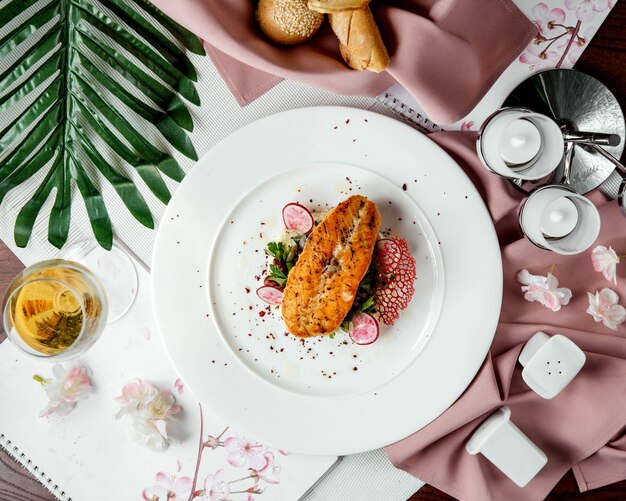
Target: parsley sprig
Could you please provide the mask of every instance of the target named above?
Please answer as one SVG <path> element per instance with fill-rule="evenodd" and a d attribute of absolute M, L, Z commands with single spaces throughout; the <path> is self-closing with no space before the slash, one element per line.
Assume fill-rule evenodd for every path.
<path fill-rule="evenodd" d="M 287 245 L 282 242 L 269 242 L 265 250 L 268 255 L 274 258 L 275 262 L 274 264 L 270 264 L 268 278 L 276 283 L 279 287 L 283 287 L 285 285 L 289 273 L 294 266 L 297 260 L 297 252 L 296 250 L 297 242 L 295 238 Z"/>

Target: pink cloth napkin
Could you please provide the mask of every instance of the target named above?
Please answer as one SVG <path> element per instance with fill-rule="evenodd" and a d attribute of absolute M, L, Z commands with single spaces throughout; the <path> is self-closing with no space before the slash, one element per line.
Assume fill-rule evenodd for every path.
<path fill-rule="evenodd" d="M 507 66 L 528 44 L 536 32 L 536 27 L 508 0 L 416 0 L 374 1 L 372 8 L 391 56 L 391 64 L 388 71 L 378 74 L 348 70 L 339 53 L 338 43 L 327 23 L 311 41 L 295 47 L 278 46 L 267 41 L 256 27 L 254 16 L 255 2 L 246 0 L 150 0 L 160 9 L 202 38 L 218 51 L 209 49 L 209 54 L 240 104 L 245 104 L 264 92 L 282 78 L 296 80 L 340 94 L 375 96 L 399 81 L 420 103 L 431 118 L 438 123 L 450 123 L 466 116 Z"/>
<path fill-rule="evenodd" d="M 626 264 L 618 265 L 617 287 L 592 269 L 590 250 L 575 256 L 562 256 L 536 248 L 522 236 L 517 223 L 517 213 L 522 197 L 503 180 L 485 170 L 480 164 L 475 152 L 475 134 L 444 132 L 429 136 L 450 153 L 465 170 L 480 191 L 492 215 L 501 245 L 504 273 L 503 308 L 494 341 L 485 362 L 471 385 L 455 403 L 436 420 L 415 434 L 385 449 L 395 465 L 451 495 L 464 501 L 543 500 L 569 468 L 573 468 L 581 492 L 626 478 L 626 324 L 619 326 L 617 333 L 594 321 L 585 311 L 588 305 L 587 293 L 608 287 L 620 294 L 620 304 L 626 304 Z M 512 409 L 512 421 L 547 454 L 548 463 L 524 489 L 517 486 L 481 455 L 471 456 L 465 450 L 466 441 L 485 418 L 503 404 Z M 586 353 L 587 361 L 579 375 L 554 399 L 545 401 L 523 383 L 517 358 L 524 343 L 539 329 L 551 334 L 560 333 L 570 338 Z M 574 298 L 558 312 L 553 312 L 540 304 L 525 301 L 516 276 L 521 269 L 528 269 L 532 274 L 546 275 L 552 265 L 560 286 L 571 288 Z M 614 201 L 608 202 L 599 192 L 590 196 L 598 206 L 602 220 L 602 230 L 595 245 L 611 245 L 619 255 L 626 253 L 626 218 Z"/>

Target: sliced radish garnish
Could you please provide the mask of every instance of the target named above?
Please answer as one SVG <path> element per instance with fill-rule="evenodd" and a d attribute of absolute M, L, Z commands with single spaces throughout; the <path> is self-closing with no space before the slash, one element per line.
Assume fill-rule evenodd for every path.
<path fill-rule="evenodd" d="M 273 286 L 265 285 L 259 288 L 258 288 L 256 292 L 257 296 L 265 302 L 271 305 L 281 305 L 283 297 L 283 292 L 279 289 Z"/>
<path fill-rule="evenodd" d="M 377 340 L 379 333 L 379 328 L 377 320 L 370 313 L 360 312 L 353 316 L 349 333 L 349 335 L 353 342 L 360 345 L 368 345 Z"/>
<path fill-rule="evenodd" d="M 282 213 L 283 220 L 286 228 L 291 229 L 303 234 L 309 233 L 314 228 L 314 218 L 310 211 L 302 205 L 295 203 L 289 203 L 283 208 Z"/>

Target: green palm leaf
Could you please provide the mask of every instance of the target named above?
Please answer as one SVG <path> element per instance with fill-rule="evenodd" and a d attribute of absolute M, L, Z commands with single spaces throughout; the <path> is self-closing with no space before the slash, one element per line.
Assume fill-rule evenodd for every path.
<path fill-rule="evenodd" d="M 152 123 L 167 142 L 188 158 L 197 159 L 196 152 L 187 133 L 193 131 L 193 121 L 184 99 L 198 106 L 200 102 L 195 86 L 197 74 L 185 50 L 204 55 L 201 42 L 192 34 L 167 17 L 146 0 L 108 0 L 101 4 L 88 0 L 0 0 L 0 27 L 12 25 L 10 29 L 0 30 L 0 115 L 17 117 L 0 123 L 0 204 L 9 192 L 42 170 L 43 178 L 35 192 L 19 211 L 15 228 L 15 242 L 21 248 L 28 244 L 37 217 L 48 198 L 54 196 L 48 224 L 48 240 L 60 249 L 69 237 L 72 191 L 80 192 L 96 239 L 104 248 L 111 249 L 113 230 L 103 196 L 88 172 L 97 172 L 113 187 L 132 215 L 145 226 L 154 228 L 154 220 L 145 200 L 131 179 L 112 165 L 97 143 L 114 153 L 134 169 L 156 197 L 164 203 L 169 202 L 170 194 L 162 175 L 179 182 L 185 174 L 174 158 L 156 147 L 136 130 L 139 121 Z M 106 95 L 112 95 L 126 107 L 122 110 Z"/>

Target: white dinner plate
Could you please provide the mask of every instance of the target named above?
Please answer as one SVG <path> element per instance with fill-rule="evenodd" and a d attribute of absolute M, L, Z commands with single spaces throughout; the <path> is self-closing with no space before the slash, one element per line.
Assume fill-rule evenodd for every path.
<path fill-rule="evenodd" d="M 152 264 L 152 290 L 156 318 L 165 347 L 186 384 L 203 403 L 255 439 L 292 452 L 343 455 L 373 449 L 400 440 L 428 424 L 454 402 L 474 377 L 490 346 L 499 315 L 502 292 L 502 270 L 498 244 L 491 219 L 477 191 L 455 162 L 433 142 L 402 123 L 371 112 L 347 108 L 321 107 L 300 109 L 274 115 L 244 127 L 210 150 L 186 177 L 171 200 L 159 229 Z M 282 230 L 281 208 L 289 202 L 297 202 L 314 210 L 325 210 L 357 192 L 378 203 L 385 233 L 405 238 L 418 269 L 413 300 L 392 327 L 381 324 L 380 338 L 370 346 L 357 346 L 344 334 L 301 340 L 287 334 L 278 307 L 268 308 L 256 295 L 265 265 L 264 247 Z"/>

